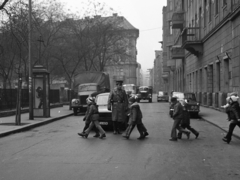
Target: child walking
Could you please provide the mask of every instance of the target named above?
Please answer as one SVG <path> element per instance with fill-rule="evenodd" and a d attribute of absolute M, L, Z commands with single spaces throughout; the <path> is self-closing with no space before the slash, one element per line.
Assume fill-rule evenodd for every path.
<path fill-rule="evenodd" d="M 87 138 L 91 130 L 94 126 L 95 125 L 97 129 L 98 129 L 101 134 L 99 138 L 101 138 L 101 139 L 105 137 L 106 137 L 106 135 L 105 131 L 104 131 L 99 123 L 99 117 L 97 105 L 96 106 L 95 99 L 92 97 L 88 97 L 87 100 L 87 102 L 90 106 L 88 114 L 86 114 L 86 121 L 89 120 L 91 120 L 91 124 L 90 124 L 89 128 L 82 133 L 79 133 L 77 134 L 83 137 Z"/>
<path fill-rule="evenodd" d="M 129 125 L 126 130 L 123 136 L 124 138 L 129 139 L 131 133 L 133 129 L 134 129 L 136 125 L 140 135 L 141 136 L 137 138 L 139 139 L 143 139 L 147 136 L 149 135 L 146 128 L 142 122 L 142 113 L 139 105 L 136 101 L 136 97 L 135 96 L 131 96 L 133 97 L 130 97 L 128 101 L 129 101 L 129 121 L 128 123 Z"/>
<path fill-rule="evenodd" d="M 181 100 L 180 103 L 182 104 L 183 108 L 183 118 L 180 124 L 181 127 L 185 129 L 187 128 L 188 130 L 194 134 L 196 139 L 198 138 L 199 134 L 199 132 L 195 130 L 195 129 L 190 126 L 190 120 L 189 107 L 188 103 L 184 100 Z M 178 139 L 181 139 L 182 137 L 182 133 L 180 130 L 178 133 Z M 189 139 L 189 136 L 188 137 Z"/>

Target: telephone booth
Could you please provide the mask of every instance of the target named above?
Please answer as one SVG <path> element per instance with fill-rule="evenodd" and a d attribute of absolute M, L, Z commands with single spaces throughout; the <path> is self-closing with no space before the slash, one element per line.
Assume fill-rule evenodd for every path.
<path fill-rule="evenodd" d="M 37 65 L 35 66 L 34 66 L 32 71 L 33 73 L 33 116 L 36 117 L 50 117 L 50 108 L 49 95 L 50 89 L 49 76 L 49 72 L 41 65 Z"/>

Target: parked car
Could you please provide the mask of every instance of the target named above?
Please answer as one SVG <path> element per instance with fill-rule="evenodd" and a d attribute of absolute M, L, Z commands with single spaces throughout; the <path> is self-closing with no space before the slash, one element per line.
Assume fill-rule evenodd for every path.
<path fill-rule="evenodd" d="M 199 103 L 196 101 L 196 97 L 194 93 L 189 92 L 185 93 L 181 92 L 173 92 L 171 97 L 169 98 L 173 97 L 177 97 L 178 102 L 179 100 L 183 100 L 187 102 L 188 104 L 188 110 L 191 116 L 193 116 L 197 117 L 200 111 L 200 103 Z M 173 111 L 173 107 L 172 103 L 170 103 L 169 114 L 172 118 Z"/>
<path fill-rule="evenodd" d="M 112 112 L 108 110 L 107 106 L 108 102 L 108 98 L 110 93 L 101 93 L 96 96 L 96 103 L 98 107 L 99 115 L 99 122 L 101 126 L 106 127 L 112 127 Z"/>
<path fill-rule="evenodd" d="M 168 102 L 169 98 L 168 93 L 167 92 L 159 91 L 157 95 L 157 102 L 163 101 Z"/>
<path fill-rule="evenodd" d="M 96 96 L 96 103 L 98 107 L 99 115 L 99 122 L 101 126 L 105 129 L 112 129 L 113 125 L 112 120 L 112 111 L 109 111 L 108 108 L 107 109 L 109 94 L 111 93 L 101 93 Z M 125 130 L 127 126 L 128 119 L 126 119 L 126 120 L 122 125 L 122 127 L 119 127 L 123 130 Z"/>

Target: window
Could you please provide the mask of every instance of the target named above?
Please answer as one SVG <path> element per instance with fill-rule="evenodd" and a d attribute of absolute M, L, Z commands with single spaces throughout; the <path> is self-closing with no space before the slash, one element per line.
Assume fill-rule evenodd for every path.
<path fill-rule="evenodd" d="M 207 22 L 206 24 L 207 16 L 207 0 L 204 0 L 204 27 L 206 27 L 206 26 Z"/>
<path fill-rule="evenodd" d="M 209 14 L 209 22 L 213 21 L 212 20 L 212 0 L 209 0 L 209 8 L 208 6 Z"/>
<path fill-rule="evenodd" d="M 223 7 L 227 5 L 227 0 L 223 0 Z"/>
<path fill-rule="evenodd" d="M 169 9 L 170 11 L 173 10 L 173 4 L 172 0 L 169 0 Z"/>
<path fill-rule="evenodd" d="M 172 35 L 173 34 L 172 25 L 172 21 L 170 21 L 169 24 L 169 34 Z"/>
<path fill-rule="evenodd" d="M 219 0 L 215 0 L 215 15 L 219 14 Z"/>

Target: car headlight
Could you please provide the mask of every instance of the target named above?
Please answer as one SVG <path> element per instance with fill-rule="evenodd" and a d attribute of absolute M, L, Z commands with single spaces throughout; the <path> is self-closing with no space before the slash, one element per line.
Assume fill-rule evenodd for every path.
<path fill-rule="evenodd" d="M 77 99 L 72 99 L 72 103 L 78 104 L 79 102 L 79 100 Z"/>

